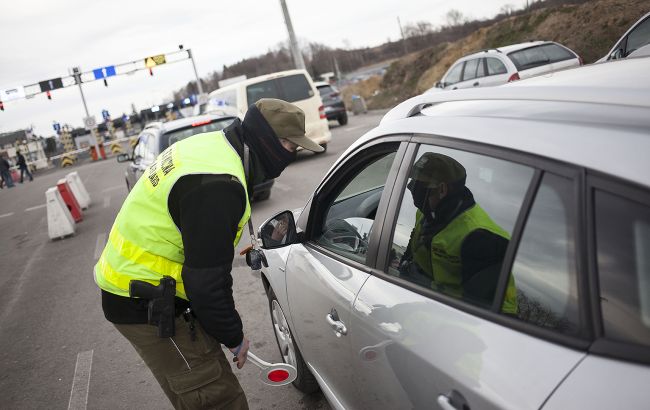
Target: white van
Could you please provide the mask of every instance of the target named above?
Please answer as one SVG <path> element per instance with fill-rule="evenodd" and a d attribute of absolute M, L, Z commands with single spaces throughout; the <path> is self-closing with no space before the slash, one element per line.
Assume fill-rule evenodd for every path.
<path fill-rule="evenodd" d="M 277 98 L 293 103 L 304 111 L 305 115 L 306 136 L 326 149 L 328 143 L 331 139 L 331 134 L 321 98 L 307 70 L 297 69 L 269 74 L 241 81 L 221 88 L 209 93 L 206 113 L 216 110 L 243 118 L 249 106 L 262 98 Z"/>

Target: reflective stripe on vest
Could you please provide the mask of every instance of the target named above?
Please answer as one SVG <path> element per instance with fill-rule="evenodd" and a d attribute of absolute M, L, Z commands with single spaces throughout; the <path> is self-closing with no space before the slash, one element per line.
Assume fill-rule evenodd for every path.
<path fill-rule="evenodd" d="M 476 204 L 452 220 L 449 224 L 432 238 L 429 248 L 417 244 L 420 240 L 420 228 L 423 215 L 419 210 L 416 217 L 417 223 L 413 238 L 415 246 L 412 250 L 413 258 L 424 271 L 432 274 L 432 287 L 452 296 L 459 298 L 463 297 L 462 278 L 461 247 L 466 237 L 475 230 L 482 229 L 509 240 L 509 234 L 495 223 L 479 205 Z M 507 288 L 502 307 L 503 312 L 512 313 L 517 313 L 516 292 L 513 275 L 510 275 Z"/>
<path fill-rule="evenodd" d="M 180 177 L 192 174 L 207 174 L 230 175 L 236 178 L 248 192 L 241 158 L 230 145 L 223 133 L 220 131 L 193 136 L 178 142 L 167 148 L 145 171 L 125 201 L 112 227 L 108 242 L 95 268 L 95 281 L 101 289 L 122 296 L 129 296 L 129 284 L 131 280 L 143 280 L 157 285 L 162 275 L 171 276 L 176 280 L 176 296 L 187 299 L 181 275 L 184 258 L 182 237 L 169 213 L 167 200 L 173 186 Z M 238 243 L 250 214 L 250 205 L 247 192 L 246 209 L 239 223 L 234 245 Z"/>

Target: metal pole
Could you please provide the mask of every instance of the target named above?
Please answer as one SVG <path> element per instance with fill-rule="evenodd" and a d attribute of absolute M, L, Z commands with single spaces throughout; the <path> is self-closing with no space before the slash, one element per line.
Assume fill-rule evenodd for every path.
<path fill-rule="evenodd" d="M 406 41 L 401 23 L 399 16 L 398 15 L 397 19 L 401 34 L 403 47 L 404 51 L 404 55 L 408 53 Z"/>
<path fill-rule="evenodd" d="M 82 87 L 81 76 L 81 70 L 77 67 L 73 67 L 73 74 L 76 82 L 79 87 L 80 92 L 85 112 L 86 118 L 90 117 Z M 101 157 L 99 147 L 97 140 L 97 135 L 95 135 L 95 151 L 97 155 L 98 161 Z M 91 132 L 92 135 L 92 129 Z"/>
<path fill-rule="evenodd" d="M 193 67 L 197 83 L 198 91 L 199 95 L 203 94 L 203 87 L 202 89 L 201 81 L 198 74 L 193 56 L 191 52 L 191 49 L 187 49 L 188 55 L 191 60 Z"/>
<path fill-rule="evenodd" d="M 289 36 L 290 44 L 291 51 L 296 68 L 302 69 L 306 69 L 306 67 L 301 53 L 298 47 L 298 44 L 294 32 L 290 17 L 287 6 L 285 0 L 280 0 L 281 5 L 283 13 Z"/>

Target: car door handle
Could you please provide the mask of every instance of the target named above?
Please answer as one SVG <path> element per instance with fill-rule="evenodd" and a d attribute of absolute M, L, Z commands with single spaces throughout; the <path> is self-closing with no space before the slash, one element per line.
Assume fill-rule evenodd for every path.
<path fill-rule="evenodd" d="M 479 82 L 478 81 L 474 83 L 473 84 L 474 87 L 479 86 Z"/>
<path fill-rule="evenodd" d="M 326 315 L 326 320 L 330 326 L 334 331 L 337 337 L 340 337 L 347 334 L 347 328 L 343 322 L 339 320 L 338 314 L 336 310 L 332 309 L 330 313 Z"/>
<path fill-rule="evenodd" d="M 471 410 L 467 402 L 463 396 L 457 390 L 453 390 L 448 394 L 442 394 L 438 396 L 437 401 L 440 407 L 444 410 Z"/>

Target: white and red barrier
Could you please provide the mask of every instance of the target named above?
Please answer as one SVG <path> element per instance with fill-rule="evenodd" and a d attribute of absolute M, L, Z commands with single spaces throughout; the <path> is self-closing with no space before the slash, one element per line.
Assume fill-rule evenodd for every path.
<path fill-rule="evenodd" d="M 70 212 L 59 191 L 58 187 L 51 187 L 46 192 L 46 202 L 48 226 L 48 234 L 51 239 L 63 238 L 63 237 L 75 234 L 75 223 Z"/>

